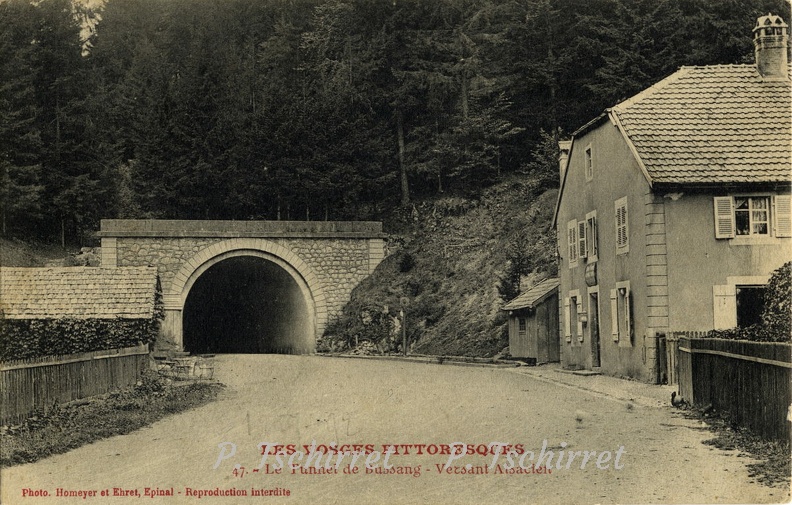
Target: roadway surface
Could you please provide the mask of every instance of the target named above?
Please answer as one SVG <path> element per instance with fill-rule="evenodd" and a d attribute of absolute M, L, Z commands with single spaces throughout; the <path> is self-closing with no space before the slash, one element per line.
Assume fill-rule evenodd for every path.
<path fill-rule="evenodd" d="M 108 504 L 144 503 L 419 503 L 432 504 L 459 503 L 762 503 L 786 501 L 784 490 L 753 483 L 746 469 L 747 458 L 701 444 L 711 436 L 699 423 L 684 418 L 676 409 L 629 403 L 539 379 L 515 369 L 444 366 L 402 362 L 282 355 L 228 355 L 216 357 L 216 377 L 228 386 L 216 402 L 166 419 L 131 434 L 105 440 L 31 464 L 0 471 L 0 495 L 3 504 L 86 503 Z M 371 454 L 357 457 L 334 455 L 328 466 L 326 455 L 319 462 L 332 470 L 307 474 L 304 463 L 313 440 L 319 445 L 363 445 Z M 295 471 L 285 468 L 276 473 L 279 462 L 271 455 L 261 468 L 260 442 L 291 444 Z M 511 460 L 519 470 L 521 454 L 526 471 L 511 474 L 506 456 L 480 455 L 492 441 L 512 444 L 517 453 Z M 446 467 L 449 457 L 444 446 L 455 442 L 471 444 L 473 449 Z M 390 473 L 382 475 L 386 445 L 397 445 L 386 461 Z M 546 442 L 543 464 L 533 468 L 529 450 L 538 459 Z M 24 490 L 48 492 L 49 497 L 23 496 Z M 145 497 L 146 487 L 155 494 L 173 492 L 173 496 Z M 553 450 L 550 473 L 546 473 L 549 450 Z M 566 469 L 570 452 L 580 451 Z M 59 489 L 74 498 L 56 497 Z M 366 472 L 366 457 L 374 470 Z M 238 493 L 234 496 L 217 497 L 222 493 Z M 253 491 L 270 494 L 252 497 Z M 564 451 L 559 470 L 558 454 Z"/>

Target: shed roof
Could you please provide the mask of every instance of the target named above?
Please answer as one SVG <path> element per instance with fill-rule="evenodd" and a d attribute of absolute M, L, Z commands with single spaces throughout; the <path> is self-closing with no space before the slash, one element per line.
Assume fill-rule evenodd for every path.
<path fill-rule="evenodd" d="M 527 308 L 532 308 L 559 288 L 559 278 L 548 278 L 534 285 L 527 291 L 513 299 L 503 306 L 502 310 L 515 310 Z"/>
<path fill-rule="evenodd" d="M 788 183 L 792 177 L 792 84 L 789 79 L 768 79 L 761 76 L 754 65 L 712 65 L 708 66 L 685 66 L 672 75 L 611 109 L 611 115 L 631 143 L 652 184 L 695 185 L 705 184 L 774 183 Z"/>
<path fill-rule="evenodd" d="M 157 288 L 157 271 L 155 267 L 120 267 L 116 268 L 84 267 L 23 268 L 15 267 L 0 267 L 0 311 L 6 319 L 46 319 L 67 318 L 88 319 L 121 318 L 138 319 L 151 317 L 154 313 L 155 296 Z"/>

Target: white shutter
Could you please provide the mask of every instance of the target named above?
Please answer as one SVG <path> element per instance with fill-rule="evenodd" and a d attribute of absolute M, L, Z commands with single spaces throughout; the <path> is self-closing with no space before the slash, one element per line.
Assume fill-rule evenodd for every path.
<path fill-rule="evenodd" d="M 567 296 L 564 301 L 564 333 L 565 337 L 571 337 L 570 314 L 570 300 Z"/>
<path fill-rule="evenodd" d="M 715 238 L 720 239 L 733 238 L 735 235 L 735 225 L 734 218 L 733 199 L 730 195 L 726 197 L 714 197 L 715 233 Z"/>
<path fill-rule="evenodd" d="M 598 237 L 597 222 L 596 213 L 589 218 L 590 226 L 590 235 L 587 239 L 590 244 L 590 248 L 592 252 L 592 256 L 598 256 Z"/>
<path fill-rule="evenodd" d="M 792 197 L 788 194 L 783 195 L 776 195 L 773 199 L 773 206 L 775 237 L 792 237 Z"/>
<path fill-rule="evenodd" d="M 612 336 L 614 341 L 618 341 L 619 337 L 619 333 L 618 314 L 618 295 L 616 289 L 610 289 L 611 314 L 612 332 Z"/>
<path fill-rule="evenodd" d="M 578 296 L 576 299 L 577 331 L 576 333 L 580 342 L 583 340 L 583 324 L 581 318 L 581 314 L 583 311 L 582 301 L 582 297 Z"/>
<path fill-rule="evenodd" d="M 714 318 L 713 325 L 714 329 L 727 329 L 737 327 L 736 289 L 734 285 L 713 285 L 713 308 Z"/>
<path fill-rule="evenodd" d="M 581 220 L 578 224 L 578 233 L 579 255 L 580 258 L 586 258 L 588 253 L 587 248 L 587 237 L 586 222 Z"/>

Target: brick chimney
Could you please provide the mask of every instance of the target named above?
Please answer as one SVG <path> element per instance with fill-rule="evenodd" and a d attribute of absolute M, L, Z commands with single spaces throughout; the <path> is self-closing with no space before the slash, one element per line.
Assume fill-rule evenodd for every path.
<path fill-rule="evenodd" d="M 758 18 L 753 31 L 754 35 L 755 55 L 757 70 L 761 76 L 769 79 L 788 78 L 788 59 L 787 55 L 788 47 L 788 26 L 780 16 L 769 14 Z"/>

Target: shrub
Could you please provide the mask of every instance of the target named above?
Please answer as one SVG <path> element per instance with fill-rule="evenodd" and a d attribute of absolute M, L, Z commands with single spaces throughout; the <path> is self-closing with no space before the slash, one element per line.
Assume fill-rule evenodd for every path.
<path fill-rule="evenodd" d="M 765 307 L 762 316 L 762 324 L 771 332 L 776 333 L 788 340 L 792 334 L 792 262 L 788 262 L 773 273 L 768 283 L 765 294 Z"/>

